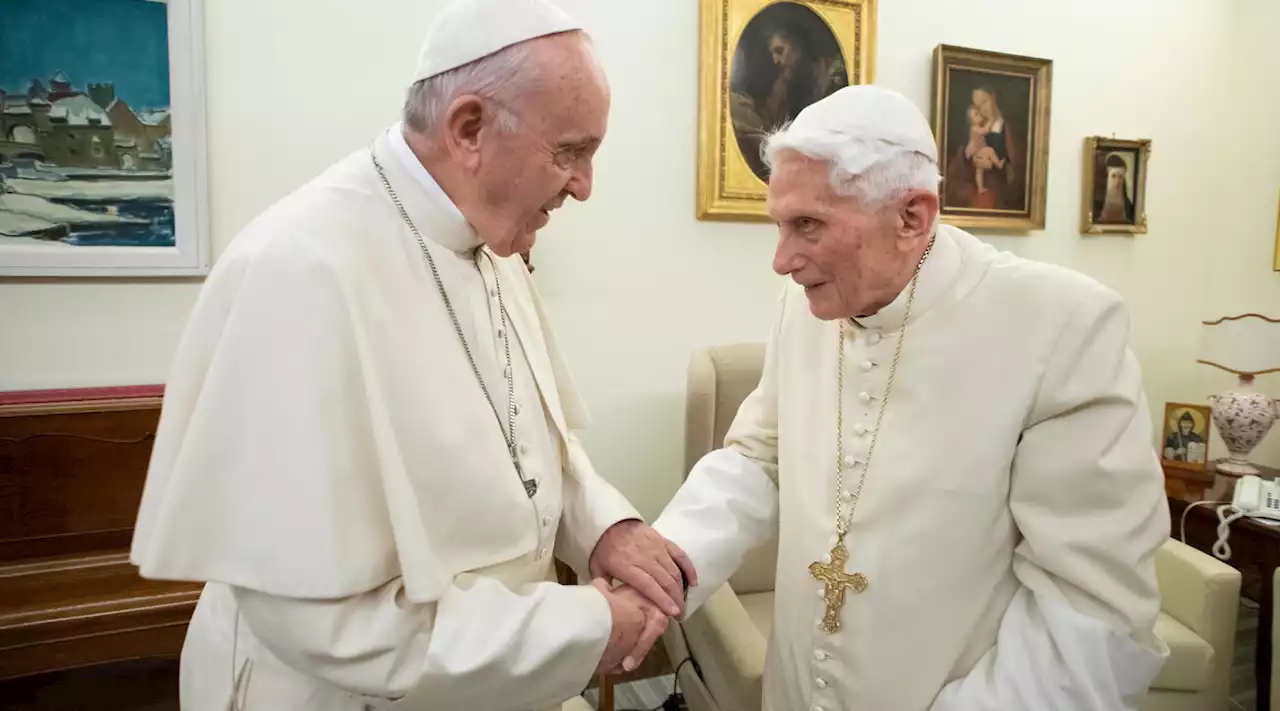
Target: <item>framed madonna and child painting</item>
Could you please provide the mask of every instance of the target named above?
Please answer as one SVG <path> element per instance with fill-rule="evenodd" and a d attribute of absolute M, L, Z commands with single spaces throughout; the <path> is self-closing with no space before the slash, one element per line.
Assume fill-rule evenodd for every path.
<path fill-rule="evenodd" d="M 794 119 L 803 108 L 846 86 L 874 81 L 876 0 L 701 0 L 697 219 L 768 221 L 764 206 L 768 174 L 760 154 L 765 136 Z"/>
<path fill-rule="evenodd" d="M 934 89 L 933 122 L 943 178 L 941 189 L 943 221 L 956 226 L 1021 231 L 1044 228 L 1045 218 L 1052 61 L 939 44 L 934 53 Z"/>

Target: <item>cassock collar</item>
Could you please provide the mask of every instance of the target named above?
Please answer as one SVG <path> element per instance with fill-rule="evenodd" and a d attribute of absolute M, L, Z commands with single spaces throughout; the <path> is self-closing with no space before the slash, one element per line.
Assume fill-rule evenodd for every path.
<path fill-rule="evenodd" d="M 919 281 L 910 319 L 914 323 L 951 288 L 960 272 L 962 260 L 960 250 L 951 233 L 952 227 L 940 224 L 934 238 L 933 249 L 917 275 Z M 852 319 L 856 327 L 894 333 L 902 326 L 910 291 L 910 283 L 890 304 L 870 316 Z"/>
<path fill-rule="evenodd" d="M 482 245 L 482 240 L 457 207 L 412 152 L 403 136 L 403 124 L 398 122 L 374 141 L 373 152 L 386 171 L 388 180 L 396 191 L 409 215 L 424 237 L 458 253 L 473 252 Z"/>

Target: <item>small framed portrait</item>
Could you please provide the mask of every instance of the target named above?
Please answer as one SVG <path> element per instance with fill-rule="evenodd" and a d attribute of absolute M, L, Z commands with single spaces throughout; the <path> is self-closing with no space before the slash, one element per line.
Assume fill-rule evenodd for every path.
<path fill-rule="evenodd" d="M 1089 136 L 1085 139 L 1084 156 L 1082 214 L 1082 232 L 1089 234 L 1116 233 L 1143 234 L 1147 233 L 1147 217 L 1145 209 L 1145 199 L 1148 159 L 1152 142 L 1148 139 L 1134 140 L 1123 140 Z"/>
<path fill-rule="evenodd" d="M 803 108 L 846 86 L 874 81 L 876 0 L 701 0 L 697 218 L 705 220 L 739 220 L 768 221 L 764 206 L 768 176 L 761 154 L 762 143 L 769 134 L 794 119 Z"/>
<path fill-rule="evenodd" d="M 1202 473 L 1207 470 L 1209 433 L 1211 418 L 1211 409 L 1206 406 L 1184 403 L 1167 403 L 1165 408 L 1163 428 L 1160 445 L 1160 454 L 1161 462 L 1166 468 L 1170 468 Z"/>
<path fill-rule="evenodd" d="M 1021 231 L 1044 228 L 1045 218 L 1052 61 L 940 44 L 934 51 L 934 85 L 933 124 L 940 157 L 942 220 L 955 226 Z"/>

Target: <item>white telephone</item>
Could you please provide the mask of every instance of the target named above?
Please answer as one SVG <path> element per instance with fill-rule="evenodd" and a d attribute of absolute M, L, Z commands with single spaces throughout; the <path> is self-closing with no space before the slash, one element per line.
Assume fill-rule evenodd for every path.
<path fill-rule="evenodd" d="M 1237 481 L 1232 505 L 1241 513 L 1252 518 L 1264 518 L 1280 521 L 1280 483 L 1273 481 L 1265 481 L 1257 476 L 1247 475 Z"/>

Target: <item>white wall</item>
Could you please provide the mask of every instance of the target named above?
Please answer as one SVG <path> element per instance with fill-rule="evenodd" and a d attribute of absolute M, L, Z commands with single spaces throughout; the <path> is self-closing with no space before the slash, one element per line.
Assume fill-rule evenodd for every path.
<path fill-rule="evenodd" d="M 1069 4 L 1012 0 L 882 0 L 879 22 L 878 82 L 903 92 L 929 112 L 931 50 L 941 42 L 1055 59 L 1047 229 L 1028 236 L 991 238 L 1000 248 L 1082 269 L 1123 292 L 1136 316 L 1134 336 L 1154 410 L 1167 400 L 1199 401 L 1232 383 L 1193 363 L 1196 328 L 1200 318 L 1247 310 L 1280 313 L 1280 275 L 1270 271 L 1280 160 L 1280 94 L 1273 69 L 1280 58 L 1265 28 L 1280 25 L 1280 8 L 1271 0 L 1077 0 Z M 769 270 L 775 232 L 770 226 L 697 222 L 694 217 L 698 1 L 664 0 L 632 3 L 560 0 L 591 28 L 614 87 L 614 107 L 592 201 L 559 212 L 534 252 L 539 280 L 561 341 L 597 421 L 585 440 L 599 468 L 648 514 L 657 513 L 680 479 L 685 362 L 692 347 L 764 337 L 779 283 Z M 299 0 L 206 0 L 210 177 L 215 252 L 220 250 L 253 215 L 395 119 L 422 30 L 441 2 L 316 3 Z M 198 282 L 0 282 L 0 389 L 161 382 Z M 1148 198 L 1151 232 L 1138 238 L 1078 235 L 1081 147 L 1085 134 L 1154 138 Z M 1280 466 L 1280 435 L 1273 434 L 1259 455 Z M 1259 384 L 1280 396 L 1280 376 Z"/>

